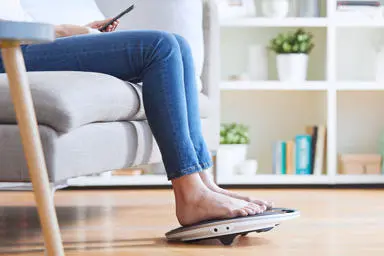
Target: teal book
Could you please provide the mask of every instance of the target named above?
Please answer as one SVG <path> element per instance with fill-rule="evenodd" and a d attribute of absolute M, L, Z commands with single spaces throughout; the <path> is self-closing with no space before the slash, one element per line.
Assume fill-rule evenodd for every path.
<path fill-rule="evenodd" d="M 296 151 L 295 153 L 296 157 L 295 162 L 296 160 L 296 174 L 307 175 L 311 174 L 312 167 L 311 165 L 312 161 L 311 158 L 312 156 L 311 151 L 312 137 L 309 135 L 297 135 L 295 138 L 296 147 Z"/>
<path fill-rule="evenodd" d="M 282 162 L 281 167 L 281 174 L 286 174 L 287 159 L 286 154 L 286 143 L 287 142 L 283 141 L 281 143 L 281 157 L 282 161 L 280 162 Z"/>

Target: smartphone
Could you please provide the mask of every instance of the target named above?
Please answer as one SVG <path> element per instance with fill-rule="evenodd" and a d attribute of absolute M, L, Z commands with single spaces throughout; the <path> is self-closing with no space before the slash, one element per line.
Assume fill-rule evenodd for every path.
<path fill-rule="evenodd" d="M 99 31 L 104 32 L 107 28 L 108 26 L 113 24 L 114 22 L 122 17 L 126 14 L 133 10 L 135 6 L 133 5 L 131 6 L 119 14 L 115 17 L 109 22 L 104 25 L 104 26 L 99 29 Z"/>

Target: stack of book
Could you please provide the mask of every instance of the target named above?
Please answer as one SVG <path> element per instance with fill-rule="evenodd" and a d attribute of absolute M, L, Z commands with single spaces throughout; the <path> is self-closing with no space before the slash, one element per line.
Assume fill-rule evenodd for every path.
<path fill-rule="evenodd" d="M 326 160 L 326 127 L 322 125 L 316 125 L 314 126 L 307 126 L 305 129 L 305 133 L 296 135 L 292 140 L 280 141 L 275 142 L 273 149 L 273 174 L 279 174 L 318 175 L 322 175 Z"/>
<path fill-rule="evenodd" d="M 345 1 L 339 0 L 338 2 L 337 0 L 337 5 L 336 9 L 338 14 L 343 14 L 356 15 L 367 16 L 373 18 L 382 18 L 382 9 L 380 1 L 360 0 L 351 0 Z"/>

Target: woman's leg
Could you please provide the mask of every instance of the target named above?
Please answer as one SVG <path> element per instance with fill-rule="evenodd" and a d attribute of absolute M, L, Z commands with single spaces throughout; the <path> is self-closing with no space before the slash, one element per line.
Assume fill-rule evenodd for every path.
<path fill-rule="evenodd" d="M 196 86 L 196 78 L 191 48 L 186 40 L 182 37 L 178 35 L 175 36 L 180 46 L 184 67 L 184 81 L 188 115 L 189 132 L 200 164 L 203 170 L 199 174 L 205 185 L 210 189 L 216 192 L 240 199 L 253 202 L 262 207 L 264 210 L 273 207 L 271 203 L 241 195 L 221 188 L 215 184 L 207 169 L 212 166 L 212 160 L 202 134 L 201 127 L 201 123 L 198 105 L 198 92 Z"/>
<path fill-rule="evenodd" d="M 176 201 L 177 216 L 181 224 L 186 225 L 212 218 L 225 218 L 256 213 L 258 207 L 254 204 L 226 196 L 209 190 L 202 181 L 198 173 L 202 171 L 190 134 L 187 111 L 187 104 L 184 83 L 184 72 L 180 46 L 173 35 L 165 32 L 147 31 L 132 31 L 128 32 L 119 32 L 96 35 L 78 36 L 59 39 L 52 43 L 27 46 L 23 48 L 27 71 L 79 71 L 105 73 L 127 81 L 143 82 L 143 98 L 148 122 L 161 151 L 168 177 L 173 183 Z"/>
<path fill-rule="evenodd" d="M 205 170 L 213 166 L 212 158 L 204 139 L 202 133 L 201 121 L 200 117 L 199 108 L 199 93 L 197 89 L 196 82 L 196 76 L 193 58 L 191 49 L 189 43 L 182 37 L 178 35 L 175 35 L 176 38 L 180 47 L 183 63 L 184 81 L 184 85 L 186 97 L 188 118 L 189 131 L 190 137 L 194 146 L 201 168 Z"/>

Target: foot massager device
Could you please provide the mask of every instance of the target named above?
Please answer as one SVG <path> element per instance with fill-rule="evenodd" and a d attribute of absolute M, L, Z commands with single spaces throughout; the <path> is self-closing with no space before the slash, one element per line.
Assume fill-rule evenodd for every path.
<path fill-rule="evenodd" d="M 239 217 L 222 220 L 213 220 L 201 222 L 196 224 L 177 228 L 166 233 L 167 240 L 171 242 L 196 242 L 211 239 L 219 239 L 223 245 L 231 245 L 237 236 L 244 236 L 252 232 L 260 233 L 269 231 L 280 224 L 281 222 L 295 218 L 300 216 L 300 212 L 296 210 L 283 208 L 274 208 L 260 214 L 243 217 Z"/>

